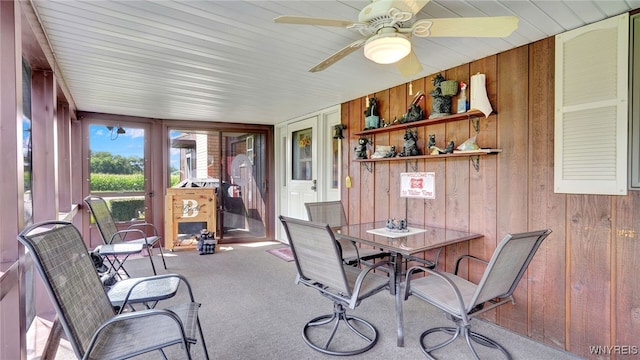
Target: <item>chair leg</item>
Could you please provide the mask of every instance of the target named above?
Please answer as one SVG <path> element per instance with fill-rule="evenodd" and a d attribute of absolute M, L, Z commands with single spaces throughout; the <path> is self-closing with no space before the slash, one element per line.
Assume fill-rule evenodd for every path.
<path fill-rule="evenodd" d="M 196 321 L 197 321 L 197 325 L 200 336 L 200 340 L 201 340 L 204 353 L 205 357 L 206 360 L 209 360 L 209 354 L 205 343 L 204 336 L 202 329 L 201 324 L 198 317 Z"/>
<path fill-rule="evenodd" d="M 126 255 L 121 261 L 116 255 L 112 255 L 114 259 L 112 259 L 108 256 L 103 256 L 103 258 L 107 260 L 110 264 L 111 268 L 116 276 L 121 279 L 124 279 L 123 275 L 119 272 L 122 270 L 128 279 L 130 277 L 129 273 L 127 271 L 124 267 L 124 262 L 128 259 L 129 255 Z"/>
<path fill-rule="evenodd" d="M 163 252 L 162 247 L 162 243 L 161 245 L 159 241 L 158 243 L 159 245 L 159 249 L 161 256 L 164 268 L 166 270 L 167 268 Z"/>
<path fill-rule="evenodd" d="M 164 360 L 168 360 L 168 359 L 163 349 L 158 349 L 158 350 L 161 354 Z"/>
<path fill-rule="evenodd" d="M 334 311 L 332 314 L 322 315 L 311 320 L 304 326 L 302 334 L 305 343 L 315 350 L 329 355 L 346 356 L 359 354 L 367 351 L 375 345 L 378 337 L 378 333 L 374 326 L 365 320 L 354 316 L 347 315 L 343 306 L 338 303 L 334 303 Z M 348 329 L 365 342 L 363 346 L 359 348 L 351 350 L 331 350 L 329 347 L 334 337 L 341 322 L 345 323 Z M 309 338 L 309 332 L 311 328 L 318 327 L 331 324 L 331 330 L 329 335 L 323 345 L 319 345 Z M 365 334 L 360 330 L 353 326 L 353 323 L 357 323 L 365 327 L 370 334 Z"/>
<path fill-rule="evenodd" d="M 475 360 L 479 360 L 479 357 L 471 342 L 471 340 L 478 344 L 491 348 L 499 350 L 504 355 L 505 359 L 510 360 L 512 359 L 507 350 L 495 341 L 481 334 L 474 332 L 469 329 L 469 325 L 458 323 L 458 326 L 454 327 L 438 327 L 429 329 L 422 333 L 420 337 L 420 344 L 422 351 L 427 357 L 428 359 L 437 360 L 431 353 L 450 344 L 456 340 L 460 335 L 464 334 L 465 340 Z M 443 332 L 452 336 L 443 342 L 440 343 L 433 346 L 427 346 L 424 342 L 425 338 L 429 335 L 438 332 Z"/>
<path fill-rule="evenodd" d="M 506 359 L 511 360 L 511 356 L 505 348 L 495 341 L 479 333 L 468 330 L 465 334 L 466 340 L 469 347 L 475 355 L 475 351 L 470 341 L 471 340 L 481 345 L 495 349 L 496 349 L 503 353 Z"/>
<path fill-rule="evenodd" d="M 154 275 L 158 275 L 157 274 L 153 260 L 153 253 L 151 245 L 146 247 L 147 250 L 149 259 L 152 267 L 153 273 Z"/>

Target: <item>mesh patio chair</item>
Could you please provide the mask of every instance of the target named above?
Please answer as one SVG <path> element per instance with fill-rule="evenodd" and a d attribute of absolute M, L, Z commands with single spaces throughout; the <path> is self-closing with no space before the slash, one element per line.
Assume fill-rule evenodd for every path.
<path fill-rule="evenodd" d="M 108 248 L 108 255 L 112 255 L 116 264 L 116 268 L 121 268 L 126 272 L 122 263 L 130 253 L 124 251 L 125 257 L 123 261 L 118 258 L 119 248 L 118 244 L 127 244 L 133 246 L 140 243 L 148 253 L 154 275 L 157 274 L 153 260 L 153 247 L 157 246 L 161 256 L 164 268 L 167 269 L 159 234 L 156 227 L 152 224 L 148 222 L 133 224 L 126 229 L 118 231 L 116 224 L 104 198 L 93 196 L 87 196 L 84 201 L 90 209 L 106 248 Z M 152 229 L 153 236 L 147 236 L 143 229 Z M 133 238 L 126 239 L 130 233 Z M 100 254 L 106 254 L 102 250 Z"/>
<path fill-rule="evenodd" d="M 344 208 L 341 201 L 328 201 L 322 202 L 305 203 L 305 207 L 310 221 L 327 223 L 334 231 L 348 224 Z M 389 258 L 390 254 L 386 252 L 377 249 L 363 248 L 358 247 L 354 242 L 344 239 L 337 239 L 342 255 L 343 261 L 348 264 L 360 265 L 361 262 L 378 258 Z"/>
<path fill-rule="evenodd" d="M 304 285 L 319 291 L 322 295 L 333 301 L 333 313 L 316 317 L 306 323 L 303 329 L 303 338 L 307 345 L 320 352 L 331 355 L 353 355 L 365 352 L 373 347 L 377 341 L 378 333 L 375 327 L 364 319 L 346 314 L 346 308 L 355 309 L 363 299 L 367 298 L 388 287 L 391 277 L 373 272 L 372 270 L 387 266 L 389 262 L 381 261 L 370 267 L 355 267 L 343 263 L 335 237 L 329 225 L 279 216 L 287 235 L 297 269 L 296 283 Z M 393 269 L 389 266 L 386 271 L 393 273 Z"/>
<path fill-rule="evenodd" d="M 79 232 L 71 223 L 59 221 L 51 221 L 34 224 L 28 227 L 19 234 L 18 239 L 28 250 L 46 287 L 60 322 L 78 359 L 123 359 L 156 350 L 160 351 L 166 360 L 166 355 L 163 349 L 173 345 L 179 345 L 185 353 L 178 356 L 182 359 L 192 359 L 190 346 L 201 340 L 205 358 L 209 358 L 198 316 L 199 303 L 195 302 L 191 293 L 189 302 L 171 306 L 164 309 L 149 309 L 126 313 L 116 314 L 114 309 L 96 272 L 88 251 Z"/>
<path fill-rule="evenodd" d="M 548 229 L 544 230 L 514 234 L 508 234 L 499 244 L 489 262 L 467 255 L 459 257 L 453 274 L 437 271 L 421 266 L 411 267 L 406 275 L 405 301 L 411 294 L 429 303 L 444 311 L 451 320 L 455 323 L 456 327 L 436 327 L 427 330 L 420 335 L 420 343 L 423 353 L 430 359 L 435 359 L 432 352 L 448 345 L 462 335 L 465 339 L 474 359 L 480 359 L 471 341 L 499 351 L 508 359 L 512 358 L 506 349 L 492 339 L 471 330 L 470 320 L 480 314 L 509 302 L 514 303 L 513 293 L 540 245 L 552 231 Z M 475 284 L 457 275 L 460 263 L 464 259 L 473 260 L 486 265 L 482 278 Z M 445 341 L 434 345 L 426 345 L 426 337 L 431 334 L 441 332 L 452 336 Z M 428 276 L 412 279 L 413 274 L 421 271 L 426 272 Z"/>

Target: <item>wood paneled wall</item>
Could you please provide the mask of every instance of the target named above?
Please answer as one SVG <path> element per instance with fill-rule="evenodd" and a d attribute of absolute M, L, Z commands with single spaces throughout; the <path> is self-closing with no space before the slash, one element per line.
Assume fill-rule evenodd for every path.
<path fill-rule="evenodd" d="M 447 248 L 440 266 L 451 271 L 454 257 L 467 252 L 488 260 L 498 243 L 507 233 L 550 228 L 554 231 L 541 247 L 515 293 L 516 305 L 502 307 L 485 316 L 489 320 L 534 339 L 588 358 L 596 358 L 590 352 L 590 346 L 638 346 L 640 337 L 640 283 L 635 277 L 640 271 L 640 224 L 640 195 L 635 191 L 626 196 L 578 195 L 556 194 L 553 190 L 554 92 L 554 37 L 537 42 L 444 71 L 446 80 L 470 81 L 471 74 L 486 73 L 487 89 L 494 113 L 481 120 L 477 142 L 481 147 L 500 148 L 503 153 L 481 157 L 479 171 L 475 170 L 467 158 L 417 160 L 417 171 L 431 171 L 436 173 L 436 200 L 406 199 L 399 197 L 399 173 L 410 170 L 415 161 L 374 162 L 371 173 L 362 163 L 354 162 L 357 137 L 351 133 L 364 129 L 365 97 L 342 104 L 342 123 L 347 125 L 343 147 L 343 174 L 351 176 L 352 188 L 343 187 L 342 198 L 351 223 L 406 216 L 413 223 L 464 229 L 484 234 L 484 239 Z M 475 133 L 471 122 L 463 121 L 425 126 L 418 129 L 419 139 L 418 145 L 423 153 L 428 134 L 436 134 L 437 146 L 442 147 L 450 140 L 460 143 Z M 382 117 L 387 121 L 403 114 L 412 100 L 406 84 L 376 92 Z M 373 144 L 402 146 L 404 130 L 375 134 Z M 412 81 L 414 93 L 421 90 L 428 94 L 433 88 L 432 75 Z M 465 270 L 471 280 L 478 280 L 483 269 L 472 267 Z M 431 114 L 431 99 L 428 95 L 421 107 Z"/>

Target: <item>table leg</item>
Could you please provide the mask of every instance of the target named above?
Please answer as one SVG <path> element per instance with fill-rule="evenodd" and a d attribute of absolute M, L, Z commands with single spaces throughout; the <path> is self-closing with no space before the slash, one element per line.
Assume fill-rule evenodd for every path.
<path fill-rule="evenodd" d="M 397 347 L 404 347 L 404 332 L 403 317 L 402 292 L 401 288 L 402 272 L 402 262 L 403 258 L 401 254 L 397 253 L 391 255 L 395 258 L 394 262 L 395 272 L 394 286 L 395 298 L 396 311 L 397 331 Z"/>
<path fill-rule="evenodd" d="M 120 279 L 124 279 L 123 278 L 122 274 L 120 274 L 120 270 L 123 270 L 128 279 L 130 276 L 129 274 L 124 267 L 123 264 L 127 259 L 129 257 L 128 253 L 123 260 L 118 259 L 116 255 L 110 255 L 114 257 L 112 258 L 114 259 L 109 258 L 109 256 L 104 256 L 107 260 L 111 266 L 111 270 L 114 271 L 115 275 L 119 277 Z"/>

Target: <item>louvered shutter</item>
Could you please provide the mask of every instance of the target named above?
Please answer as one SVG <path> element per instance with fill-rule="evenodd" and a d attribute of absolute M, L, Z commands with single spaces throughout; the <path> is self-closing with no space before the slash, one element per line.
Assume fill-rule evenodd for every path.
<path fill-rule="evenodd" d="M 628 61 L 629 18 L 627 13 L 571 31 L 556 36 L 555 60 L 555 101 L 554 190 L 558 193 L 625 195 L 627 191 Z"/>

